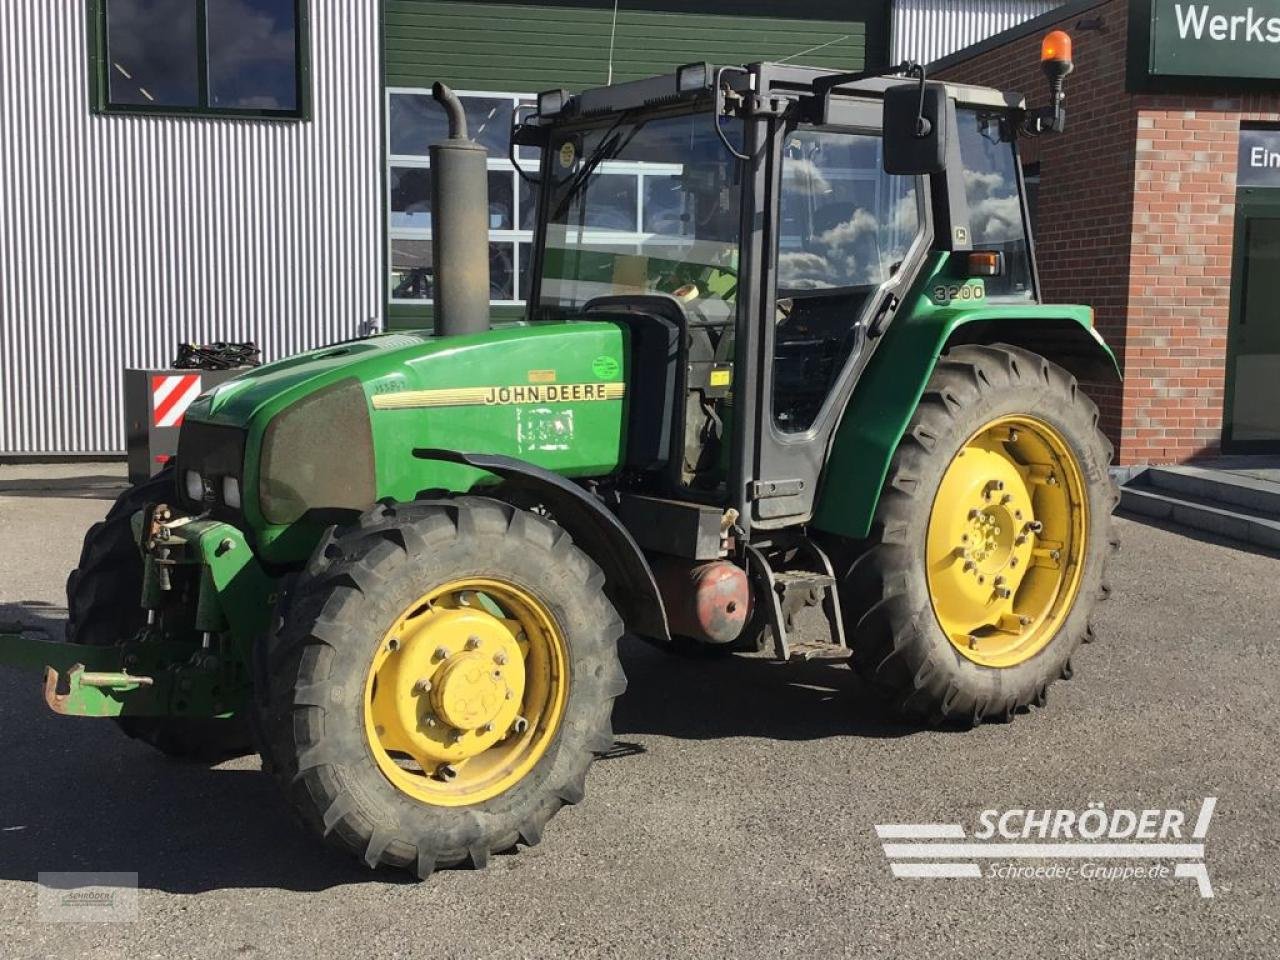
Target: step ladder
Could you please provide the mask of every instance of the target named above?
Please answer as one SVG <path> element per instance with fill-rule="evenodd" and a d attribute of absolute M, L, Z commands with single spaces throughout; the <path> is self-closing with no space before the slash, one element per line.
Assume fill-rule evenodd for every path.
<path fill-rule="evenodd" d="M 772 635 L 774 656 L 780 660 L 846 660 L 851 654 L 845 635 L 837 581 L 830 559 L 820 547 L 806 536 L 782 544 L 763 543 L 746 545 L 749 569 L 758 586 L 757 597 L 767 598 L 766 615 Z M 802 640 L 794 637 L 794 618 L 801 609 L 821 606 L 829 627 L 829 639 L 825 641 Z M 795 556 L 786 559 L 793 550 Z"/>

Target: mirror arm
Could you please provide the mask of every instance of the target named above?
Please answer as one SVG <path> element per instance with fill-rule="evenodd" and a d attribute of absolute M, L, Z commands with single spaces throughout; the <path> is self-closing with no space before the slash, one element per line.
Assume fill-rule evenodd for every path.
<path fill-rule="evenodd" d="M 512 120 L 509 138 L 509 147 L 508 158 L 521 179 L 532 186 L 539 186 L 541 182 L 540 178 L 529 173 L 521 167 L 517 159 L 517 131 L 525 125 L 520 116 L 520 111 L 523 109 L 536 111 L 536 107 L 524 106 L 517 106 L 512 113 Z"/>
<path fill-rule="evenodd" d="M 717 135 L 726 151 L 739 161 L 748 161 L 752 159 L 751 155 L 740 152 L 732 144 L 720 123 L 721 115 L 727 115 L 725 89 L 722 84 L 722 79 L 726 70 L 732 69 L 743 74 L 749 74 L 744 68 L 733 68 L 721 66 L 715 70 L 713 85 L 713 93 L 714 99 L 713 112 L 713 121 Z M 740 100 L 740 95 L 734 93 Z"/>
<path fill-rule="evenodd" d="M 815 123 L 823 123 L 828 114 L 831 93 L 837 87 L 870 79 L 895 76 L 918 76 L 920 84 L 921 104 L 921 113 L 919 120 L 929 123 L 923 116 L 923 106 L 926 75 L 924 66 L 914 61 L 909 60 L 895 66 L 885 69 L 855 72 L 819 77 L 813 82 L 813 97 L 809 99 L 809 121 Z M 922 136 L 928 136 L 927 130 Z"/>

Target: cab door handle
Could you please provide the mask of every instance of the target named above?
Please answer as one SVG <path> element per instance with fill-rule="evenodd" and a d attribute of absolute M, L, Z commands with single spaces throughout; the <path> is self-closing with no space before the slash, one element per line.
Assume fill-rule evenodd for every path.
<path fill-rule="evenodd" d="M 893 315 L 900 304 L 900 300 L 894 293 L 890 293 L 885 296 L 875 314 L 869 323 L 867 333 L 869 338 L 874 339 L 881 335 L 887 322 Z"/>

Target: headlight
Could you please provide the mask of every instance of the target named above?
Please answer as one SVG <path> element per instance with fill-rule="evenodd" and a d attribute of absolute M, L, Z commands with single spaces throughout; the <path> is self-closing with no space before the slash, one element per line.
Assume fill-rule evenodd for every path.
<path fill-rule="evenodd" d="M 186 494 L 189 499 L 196 503 L 200 503 L 203 499 L 203 477 L 197 470 L 187 470 L 184 474 L 184 485 Z"/>
<path fill-rule="evenodd" d="M 292 524 L 310 510 L 363 510 L 372 505 L 376 495 L 373 450 L 368 404 L 362 385 L 356 380 L 346 380 L 324 389 L 289 406 L 266 426 L 261 449 L 259 497 L 264 517 L 273 524 Z"/>
<path fill-rule="evenodd" d="M 241 508 L 241 494 L 239 480 L 235 477 L 228 476 L 223 478 L 222 489 L 222 498 L 225 505 L 230 508 L 237 510 Z"/>

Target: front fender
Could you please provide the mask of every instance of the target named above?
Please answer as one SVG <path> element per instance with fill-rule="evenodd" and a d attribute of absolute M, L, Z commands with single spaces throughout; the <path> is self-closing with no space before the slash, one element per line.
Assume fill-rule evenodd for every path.
<path fill-rule="evenodd" d="M 629 630 L 641 636 L 670 642 L 671 637 L 664 605 L 653 573 L 638 544 L 613 513 L 581 487 L 559 475 L 536 465 L 507 456 L 420 448 L 413 451 L 415 458 L 453 463 L 485 471 L 501 478 L 507 488 L 527 491 L 548 507 L 554 519 L 604 572 L 609 596 Z"/>
<path fill-rule="evenodd" d="M 837 428 L 819 491 L 813 526 L 825 532 L 855 539 L 867 538 L 892 458 L 919 403 L 940 356 L 950 346 L 960 343 L 1007 343 L 1027 348 L 1057 363 L 1081 379 L 1118 382 L 1121 374 L 1112 352 L 1093 327 L 1090 307 L 1028 304 L 966 308 L 939 306 L 922 294 L 911 313 L 893 322 L 860 380 Z"/>

